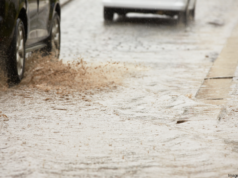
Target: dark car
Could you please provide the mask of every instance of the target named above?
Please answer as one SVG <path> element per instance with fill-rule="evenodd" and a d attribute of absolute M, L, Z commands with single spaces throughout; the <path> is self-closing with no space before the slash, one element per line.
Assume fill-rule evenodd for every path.
<path fill-rule="evenodd" d="M 60 48 L 60 23 L 61 9 L 60 5 L 59 0 L 0 0 L 0 61 L 2 66 L 4 65 L 10 83 L 19 83 L 23 77 L 24 73 L 26 53 L 38 50 L 42 50 L 46 53 L 55 55 L 55 57 L 59 58 Z"/>

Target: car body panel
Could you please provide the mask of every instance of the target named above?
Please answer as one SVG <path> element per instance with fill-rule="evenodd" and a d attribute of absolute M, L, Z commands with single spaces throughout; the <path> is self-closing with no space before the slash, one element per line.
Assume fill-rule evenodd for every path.
<path fill-rule="evenodd" d="M 54 14 L 57 3 L 59 6 L 59 0 L 0 0 L 0 51 L 5 50 L 9 48 L 11 42 L 13 37 L 13 33 L 15 29 L 16 21 L 19 16 L 21 11 L 25 10 L 26 14 L 27 22 L 24 22 L 27 24 L 26 35 L 26 48 L 31 47 L 40 43 L 44 43 L 44 41 L 48 39 L 50 35 L 51 24 L 51 20 Z"/>
<path fill-rule="evenodd" d="M 39 38 L 44 38 L 48 36 L 49 36 L 49 23 L 50 7 L 50 0 L 38 0 L 39 5 L 38 14 L 38 23 L 39 25 L 38 30 L 38 34 Z"/>
<path fill-rule="evenodd" d="M 56 5 L 59 4 L 59 0 L 35 0 L 37 1 L 37 24 L 36 33 L 36 37 L 37 38 L 33 39 L 28 38 L 26 42 L 26 47 L 34 49 L 35 48 L 31 48 L 37 43 L 39 43 L 36 45 L 42 44 L 42 41 L 43 43 L 45 39 L 46 41 L 50 35 L 51 24 L 51 20 L 54 14 L 52 13 L 55 12 Z M 28 20 L 29 22 L 29 18 L 28 16 Z M 29 0 L 27 0 L 28 3 Z M 28 15 L 29 17 L 29 14 Z"/>
<path fill-rule="evenodd" d="M 38 34 L 37 36 L 38 20 L 38 7 L 37 0 L 27 0 L 27 12 L 28 16 L 27 14 L 28 20 L 28 32 L 29 32 L 27 36 L 28 36 L 26 44 L 32 44 L 37 42 Z"/>
<path fill-rule="evenodd" d="M 175 11 L 185 11 L 187 7 L 190 9 L 191 9 L 194 7 L 195 3 L 196 0 L 103 0 L 103 3 L 104 7 L 119 8 L 139 9 L 144 10 L 156 10 Z"/>

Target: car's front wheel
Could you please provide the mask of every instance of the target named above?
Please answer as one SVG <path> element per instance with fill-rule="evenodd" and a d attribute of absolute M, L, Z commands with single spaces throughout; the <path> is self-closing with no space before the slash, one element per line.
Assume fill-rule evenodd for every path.
<path fill-rule="evenodd" d="M 19 17 L 16 22 L 16 24 L 13 39 L 10 48 L 9 47 L 8 55 L 6 63 L 7 75 L 8 75 L 9 83 L 17 84 L 18 83 L 21 81 L 24 75 L 25 61 L 25 28 L 23 23 L 21 19 Z"/>
<path fill-rule="evenodd" d="M 113 21 L 114 13 L 112 9 L 110 8 L 104 7 L 104 20 L 107 21 Z"/>

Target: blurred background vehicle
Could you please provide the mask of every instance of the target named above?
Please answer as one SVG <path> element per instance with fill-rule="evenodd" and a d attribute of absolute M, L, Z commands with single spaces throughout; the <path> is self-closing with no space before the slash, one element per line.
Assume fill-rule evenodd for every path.
<path fill-rule="evenodd" d="M 196 2 L 196 0 L 103 0 L 104 12 L 104 20 L 107 21 L 112 21 L 114 16 L 114 13 L 124 16 L 128 13 L 132 12 L 139 13 L 150 13 L 154 14 L 167 15 L 171 17 L 178 16 L 178 20 L 181 21 L 186 24 L 190 21 L 188 20 L 194 20 L 195 16 Z"/>
<path fill-rule="evenodd" d="M 0 0 L 0 63 L 4 64 L 4 68 L 6 72 L 10 83 L 18 83 L 23 79 L 24 73 L 26 53 L 31 52 L 38 50 L 42 50 L 48 54 L 52 54 L 58 58 L 60 53 L 60 22 L 61 8 L 58 0 Z"/>

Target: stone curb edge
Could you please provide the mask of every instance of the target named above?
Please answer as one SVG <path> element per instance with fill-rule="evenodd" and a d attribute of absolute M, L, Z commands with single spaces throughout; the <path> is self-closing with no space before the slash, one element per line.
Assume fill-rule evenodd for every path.
<path fill-rule="evenodd" d="M 207 75 L 207 78 L 205 78 L 195 97 L 199 100 L 202 101 L 207 104 L 212 104 L 216 105 L 221 106 L 220 112 L 218 116 L 218 119 L 220 119 L 222 114 L 224 111 L 225 105 L 227 104 L 227 100 L 230 96 L 229 97 L 229 93 L 233 84 L 233 80 L 238 64 L 238 52 L 236 48 L 237 48 L 238 44 L 238 22 L 233 29 L 230 36 L 229 37 L 221 52 L 216 60 L 213 64 L 210 70 Z"/>

